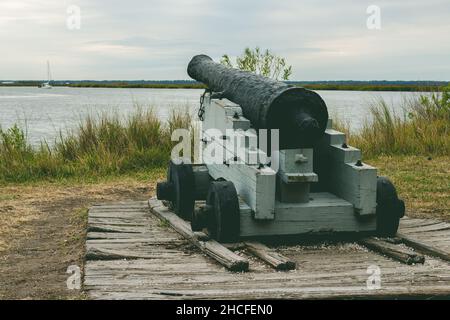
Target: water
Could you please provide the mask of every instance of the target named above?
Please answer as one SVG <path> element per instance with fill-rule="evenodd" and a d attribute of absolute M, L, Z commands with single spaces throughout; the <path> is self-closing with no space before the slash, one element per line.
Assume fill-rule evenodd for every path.
<path fill-rule="evenodd" d="M 199 97 L 204 90 L 188 89 L 128 89 L 56 87 L 49 90 L 30 87 L 0 87 L 0 126 L 5 129 L 17 123 L 27 130 L 27 135 L 30 142 L 35 145 L 44 139 L 51 143 L 58 137 L 60 131 L 75 128 L 81 119 L 87 115 L 105 112 L 116 112 L 124 116 L 134 110 L 136 103 L 145 108 L 153 107 L 158 116 L 163 120 L 167 119 L 171 110 L 188 108 L 192 114 L 195 114 L 199 104 Z M 402 114 L 401 104 L 404 99 L 418 94 L 417 93 L 401 92 L 317 91 L 326 102 L 331 117 L 338 115 L 340 119 L 346 121 L 352 129 L 358 129 L 369 116 L 368 110 L 370 102 L 382 97 L 396 113 Z"/>

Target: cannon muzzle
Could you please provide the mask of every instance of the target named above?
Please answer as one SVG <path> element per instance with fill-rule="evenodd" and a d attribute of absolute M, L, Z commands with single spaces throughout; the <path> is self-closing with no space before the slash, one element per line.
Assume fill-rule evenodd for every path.
<path fill-rule="evenodd" d="M 205 84 L 214 92 L 221 92 L 221 96 L 241 106 L 244 115 L 251 123 L 254 129 L 279 129 L 280 139 L 280 149 L 286 149 L 312 147 L 317 140 L 321 138 L 327 126 L 328 116 L 326 104 L 318 94 L 305 88 L 294 86 L 259 75 L 253 73 L 230 68 L 215 62 L 207 55 L 196 55 L 188 65 L 188 73 L 190 77 Z"/>

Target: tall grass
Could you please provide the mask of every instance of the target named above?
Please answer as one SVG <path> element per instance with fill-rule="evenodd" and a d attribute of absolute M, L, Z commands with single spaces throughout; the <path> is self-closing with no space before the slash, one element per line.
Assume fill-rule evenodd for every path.
<path fill-rule="evenodd" d="M 37 147 L 32 147 L 27 141 L 24 131 L 17 126 L 4 130 L 0 129 L 0 182 L 17 182 L 44 179 L 57 179 L 75 177 L 114 175 L 166 166 L 174 143 L 170 140 L 172 131 L 177 128 L 187 128 L 195 131 L 189 112 L 172 112 L 167 122 L 163 123 L 158 119 L 152 109 L 145 111 L 141 108 L 137 107 L 134 113 L 125 119 L 115 114 L 103 114 L 95 117 L 90 116 L 81 121 L 77 129 L 63 134 L 50 146 L 45 140 Z M 349 132 L 348 127 L 338 121 L 334 122 L 337 129 L 346 131 L 350 144 L 360 148 L 366 158 L 373 158 L 382 155 L 450 155 L 450 88 L 441 92 L 415 98 L 405 102 L 406 116 L 396 115 L 382 99 L 371 106 L 372 121 L 366 122 L 359 132 Z"/>
<path fill-rule="evenodd" d="M 41 179 L 52 179 L 67 178 L 77 176 L 112 175 L 164 166 L 168 161 L 174 142 L 171 141 L 171 131 L 176 128 L 192 128 L 191 117 L 187 110 L 183 112 L 172 112 L 166 124 L 162 123 L 156 116 L 152 109 L 145 111 L 141 108 L 136 108 L 135 112 L 125 119 L 116 114 L 103 114 L 95 117 L 89 116 L 80 122 L 77 129 L 65 134 L 61 132 L 58 140 L 51 146 L 45 141 L 41 143 L 39 147 L 32 147 L 27 141 L 24 131 L 17 126 L 4 130 L 0 129 L 0 181 L 10 181 L 17 182 Z"/>
<path fill-rule="evenodd" d="M 339 121 L 334 121 L 334 127 L 347 133 L 349 143 L 361 149 L 366 158 L 372 158 L 381 155 L 422 155 L 426 156 L 437 155 L 450 155 L 450 87 L 441 92 L 418 96 L 409 100 L 405 100 L 403 107 L 406 112 L 406 116 L 400 116 L 394 113 L 384 100 L 379 100 L 370 105 L 371 121 L 366 121 L 361 130 L 356 132 L 350 132 L 348 126 Z"/>

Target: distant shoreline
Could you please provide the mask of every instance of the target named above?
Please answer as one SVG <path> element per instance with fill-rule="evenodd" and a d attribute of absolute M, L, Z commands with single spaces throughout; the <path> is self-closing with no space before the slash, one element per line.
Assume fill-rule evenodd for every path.
<path fill-rule="evenodd" d="M 313 90 L 329 90 L 352 91 L 395 91 L 418 92 L 427 92 L 438 91 L 443 87 L 450 83 L 438 81 L 435 82 L 431 81 L 417 82 L 417 84 L 410 82 L 401 83 L 385 81 L 366 81 L 342 81 L 318 83 L 295 81 L 290 81 L 289 84 L 304 87 Z M 90 88 L 121 88 L 144 89 L 203 89 L 207 88 L 204 84 L 192 81 L 175 82 L 163 81 L 159 82 L 117 81 L 78 81 L 73 83 L 61 82 L 56 82 L 52 84 L 55 87 Z M 18 81 L 16 82 L 0 83 L 0 87 L 38 87 L 40 81 Z"/>

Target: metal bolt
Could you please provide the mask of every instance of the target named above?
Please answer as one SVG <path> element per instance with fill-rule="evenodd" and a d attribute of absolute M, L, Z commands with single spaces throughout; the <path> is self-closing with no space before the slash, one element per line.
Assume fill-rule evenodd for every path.
<path fill-rule="evenodd" d="M 357 160 L 356 164 L 355 165 L 359 167 L 362 167 L 363 165 L 362 161 L 361 160 Z"/>
<path fill-rule="evenodd" d="M 239 112 L 235 112 L 233 116 L 234 119 L 239 119 L 240 117 L 238 113 Z"/>
<path fill-rule="evenodd" d="M 347 149 L 348 147 L 348 146 L 345 142 L 342 144 L 342 148 Z"/>

